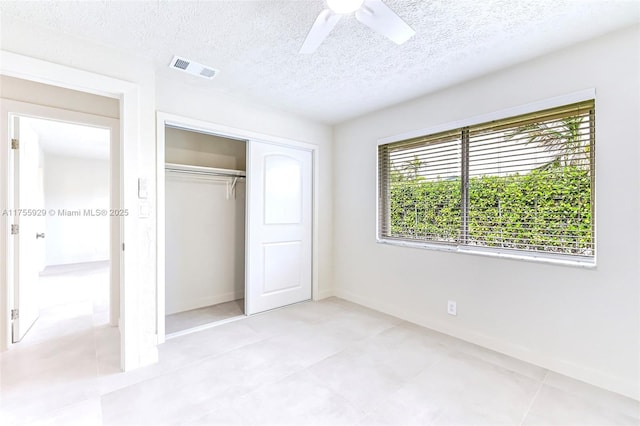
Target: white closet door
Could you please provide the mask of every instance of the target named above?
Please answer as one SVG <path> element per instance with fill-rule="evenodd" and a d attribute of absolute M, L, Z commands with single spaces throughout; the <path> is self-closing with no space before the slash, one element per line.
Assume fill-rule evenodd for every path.
<path fill-rule="evenodd" d="M 311 299 L 312 271 L 312 151 L 252 141 L 248 145 L 247 188 L 248 192 L 247 227 L 247 274 L 246 311 L 248 315 Z"/>

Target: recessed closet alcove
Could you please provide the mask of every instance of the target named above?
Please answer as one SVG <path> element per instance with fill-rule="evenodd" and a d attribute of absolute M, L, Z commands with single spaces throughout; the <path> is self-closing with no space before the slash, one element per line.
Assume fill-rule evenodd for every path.
<path fill-rule="evenodd" d="M 170 334 L 206 324 L 244 315 L 245 279 L 245 210 L 246 142 L 177 128 L 165 127 L 165 220 L 166 244 L 165 297 L 166 333 Z"/>

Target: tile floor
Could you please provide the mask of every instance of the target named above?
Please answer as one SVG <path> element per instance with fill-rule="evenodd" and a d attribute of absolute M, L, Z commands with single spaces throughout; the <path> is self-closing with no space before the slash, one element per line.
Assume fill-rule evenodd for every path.
<path fill-rule="evenodd" d="M 165 316 L 165 330 L 166 334 L 177 332 L 218 321 L 224 320 L 244 315 L 244 299 L 239 299 L 233 301 L 177 313 Z"/>
<path fill-rule="evenodd" d="M 638 402 L 559 375 L 537 367 L 337 298 L 295 305 L 170 340 L 160 346 L 160 363 L 127 373 L 118 372 L 118 331 L 106 325 L 104 303 L 87 300 L 101 292 L 87 290 L 83 299 L 79 293 L 70 306 L 58 305 L 46 309 L 27 340 L 0 355 L 0 425 L 305 425 L 639 425 L 640 419 Z M 97 276 L 74 279 L 73 274 L 57 281 L 70 287 Z"/>

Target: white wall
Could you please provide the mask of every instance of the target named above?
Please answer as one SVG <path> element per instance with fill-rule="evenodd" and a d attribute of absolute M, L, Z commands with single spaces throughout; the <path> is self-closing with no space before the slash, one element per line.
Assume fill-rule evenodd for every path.
<path fill-rule="evenodd" d="M 49 214 L 46 219 L 46 266 L 108 260 L 109 258 L 109 216 L 84 216 L 84 210 L 109 209 L 109 160 L 102 160 L 59 156 L 52 154 L 45 154 L 44 186 L 45 204 L 46 211 L 70 210 L 81 210 L 82 216 L 66 216 Z"/>
<path fill-rule="evenodd" d="M 638 399 L 640 321 L 639 170 L 640 108 L 639 75 L 640 35 L 637 27 L 612 34 L 343 124 L 335 128 L 334 153 L 334 264 L 337 295 L 482 345 Z M 596 167 L 597 267 L 593 270 L 547 264 L 376 244 L 376 142 L 380 138 L 463 119 L 589 88 L 596 88 Z M 457 300 L 458 316 L 448 316 L 446 312 L 447 300 Z"/>

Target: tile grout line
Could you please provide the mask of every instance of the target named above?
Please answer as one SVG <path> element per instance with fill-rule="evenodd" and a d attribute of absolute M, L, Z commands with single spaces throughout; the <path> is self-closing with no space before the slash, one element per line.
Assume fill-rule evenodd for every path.
<path fill-rule="evenodd" d="M 544 376 L 540 381 L 538 388 L 533 396 L 529 405 L 525 411 L 523 416 L 520 422 L 519 423 L 520 426 L 522 426 L 525 421 L 530 413 L 532 408 L 535 403 L 540 392 L 549 373 L 549 370 L 545 370 L 545 374 Z"/>
<path fill-rule="evenodd" d="M 271 335 L 265 335 L 256 341 L 247 343 L 224 351 L 219 353 L 208 355 L 179 366 L 161 372 L 157 375 L 143 379 L 142 381 L 131 384 L 107 393 L 107 394 L 119 391 L 130 386 L 134 386 L 141 383 L 174 373 L 185 368 L 199 364 L 212 359 L 227 355 L 236 350 L 245 348 L 249 346 L 263 342 L 275 337 L 287 334 L 287 332 Z M 201 330 L 196 330 L 180 335 L 172 336 L 172 339 L 183 337 L 201 332 L 209 329 L 234 323 L 240 323 L 244 320 L 263 314 L 274 311 L 273 309 L 272 311 L 262 312 L 249 317 L 245 315 L 233 318 L 223 323 L 214 323 L 211 326 Z M 255 329 L 248 324 L 246 326 L 260 335 L 261 333 Z M 280 308 L 276 310 L 285 310 L 288 306 Z M 285 378 L 298 372 L 297 371 L 289 374 Z M 307 368 L 305 366 L 301 371 Z M 246 394 L 253 392 L 251 391 Z"/>
<path fill-rule="evenodd" d="M 368 414 L 366 411 L 356 406 L 343 396 L 324 384 L 314 373 L 310 371 L 312 367 L 328 359 L 344 352 L 350 348 L 384 332 L 398 325 L 399 324 L 395 324 L 390 327 L 368 336 L 357 339 L 350 343 L 340 350 L 332 354 L 330 354 L 308 365 L 304 366 L 298 370 L 292 371 L 272 382 L 266 382 L 261 384 L 255 388 L 239 396 L 241 398 L 247 397 L 247 396 L 257 392 L 261 389 L 284 381 L 295 375 L 306 372 L 310 375 L 313 381 L 329 390 L 333 394 L 361 413 L 360 420 L 364 419 Z M 314 321 L 313 325 L 320 325 L 324 322 L 318 321 Z M 276 336 L 271 336 L 268 338 L 275 337 Z"/>
<path fill-rule="evenodd" d="M 205 356 L 196 360 L 190 361 L 183 365 L 178 366 L 159 372 L 159 374 L 144 379 L 140 381 L 109 392 L 108 393 L 116 392 L 125 388 L 139 384 L 153 379 L 171 374 L 194 365 L 200 364 L 208 360 L 214 359 L 228 354 L 236 350 L 245 348 L 252 345 L 268 340 L 272 338 L 287 333 L 280 333 L 275 335 L 265 335 L 255 341 L 246 343 L 242 345 L 217 353 Z M 249 318 L 249 316 L 238 316 L 222 323 L 214 323 L 209 327 L 207 327 L 201 330 L 191 330 L 183 335 L 175 335 L 170 339 L 183 337 L 196 334 L 209 329 L 234 323 L 240 323 L 244 320 Z M 247 323 L 247 327 L 259 334 L 262 334 L 249 325 Z"/>

